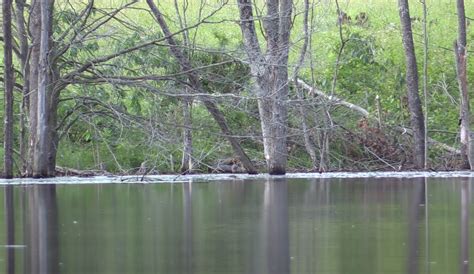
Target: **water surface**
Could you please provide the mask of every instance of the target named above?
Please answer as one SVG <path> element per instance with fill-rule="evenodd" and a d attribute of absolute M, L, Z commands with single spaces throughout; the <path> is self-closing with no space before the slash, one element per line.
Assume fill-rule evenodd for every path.
<path fill-rule="evenodd" d="M 468 273 L 473 256 L 469 249 L 472 245 L 473 209 L 472 194 L 473 178 L 273 178 L 261 178 L 203 182 L 183 182 L 151 184 L 53 184 L 1 186 L 0 210 L 0 273 L 203 273 L 273 273 L 369 274 L 388 273 Z"/>

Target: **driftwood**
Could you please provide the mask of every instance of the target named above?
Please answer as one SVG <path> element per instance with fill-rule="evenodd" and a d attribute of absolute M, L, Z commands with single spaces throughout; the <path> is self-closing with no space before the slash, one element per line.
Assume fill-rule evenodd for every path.
<path fill-rule="evenodd" d="M 56 176 L 71 176 L 86 177 L 101 176 L 112 175 L 112 174 L 104 170 L 79 170 L 71 168 L 67 168 L 58 166 L 56 166 Z"/>
<path fill-rule="evenodd" d="M 303 89 L 307 91 L 311 95 L 313 95 L 322 97 L 330 103 L 330 104 L 343 106 L 358 113 L 362 116 L 368 119 L 375 119 L 367 110 L 362 107 L 346 101 L 339 98 L 335 96 L 328 95 L 323 91 L 313 87 L 305 82 L 301 79 L 297 79 L 295 84 L 299 86 Z M 454 154 L 460 154 L 460 150 L 441 142 L 435 140 L 431 138 L 428 138 L 428 143 L 443 150 L 447 151 Z M 393 129 L 402 134 L 409 134 L 411 137 L 413 134 L 413 130 L 411 129 L 400 126 L 396 127 Z"/>

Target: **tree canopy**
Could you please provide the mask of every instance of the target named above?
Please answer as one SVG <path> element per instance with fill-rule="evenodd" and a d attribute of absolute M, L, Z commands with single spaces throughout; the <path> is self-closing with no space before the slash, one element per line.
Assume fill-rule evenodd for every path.
<path fill-rule="evenodd" d="M 469 168 L 470 138 L 469 123 L 469 80 L 474 72 L 470 65 L 470 42 L 473 36 L 467 19 L 473 10 L 462 1 L 379 1 L 205 0 L 127 1 L 123 0 L 39 1 L 15 0 L 8 9 L 6 0 L 2 4 L 14 16 L 1 16 L 4 27 L 1 35 L 4 93 L 8 95 L 9 75 L 13 74 L 13 125 L 1 136 L 6 142 L 11 132 L 13 150 L 2 150 L 1 154 L 12 155 L 15 176 L 47 177 L 62 173 L 90 170 L 94 173 L 119 173 L 268 172 L 279 175 L 289 171 L 380 170 L 434 169 L 441 170 Z M 8 64 L 8 26 L 12 29 L 12 70 Z M 416 59 L 406 58 L 407 33 L 412 33 L 412 54 Z M 3 118 L 8 119 L 8 100 L 5 96 Z M 411 81 L 415 75 L 423 81 L 415 85 Z M 419 98 L 414 107 L 413 102 L 414 94 Z"/>

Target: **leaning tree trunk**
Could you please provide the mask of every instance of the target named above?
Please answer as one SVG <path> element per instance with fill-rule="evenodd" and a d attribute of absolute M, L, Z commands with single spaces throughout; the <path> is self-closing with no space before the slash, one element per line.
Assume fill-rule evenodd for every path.
<path fill-rule="evenodd" d="M 4 178 L 13 178 L 13 102 L 13 95 L 14 79 L 12 57 L 12 0 L 3 0 L 2 10 L 3 16 L 4 56 L 4 133 Z"/>
<path fill-rule="evenodd" d="M 165 21 L 163 16 L 158 8 L 154 3 L 153 0 L 148 0 L 146 1 L 156 20 L 163 32 L 165 36 L 171 52 L 177 60 L 182 70 L 188 77 L 189 83 L 193 90 L 204 94 L 204 89 L 201 83 L 198 75 L 193 69 L 189 59 L 185 56 L 174 38 Z M 212 116 L 231 145 L 234 151 L 248 173 L 253 174 L 257 173 L 257 171 L 250 159 L 245 153 L 237 139 L 233 135 L 225 119 L 224 114 L 220 111 L 218 107 L 214 102 L 207 98 L 201 97 L 202 102 L 208 111 Z"/>
<path fill-rule="evenodd" d="M 287 114 L 288 88 L 288 65 L 289 39 L 291 26 L 292 0 L 266 0 L 267 13 L 263 22 L 267 40 L 267 51 L 264 56 L 260 48 L 254 21 L 252 1 L 248 0 L 237 0 L 240 16 L 240 25 L 242 32 L 244 45 L 249 59 L 252 74 L 256 80 L 256 94 L 258 98 L 258 104 L 264 147 L 264 152 L 268 170 L 270 174 L 285 174 L 287 162 L 287 147 L 286 143 L 287 133 Z"/>
<path fill-rule="evenodd" d="M 408 104 L 410 115 L 411 126 L 413 130 L 414 142 L 413 154 L 414 154 L 413 160 L 416 168 L 423 169 L 425 161 L 425 144 L 424 140 L 425 136 L 424 132 L 425 130 L 423 113 L 419 93 L 419 85 L 417 65 L 414 45 L 411 24 L 409 9 L 408 0 L 399 0 L 399 12 L 402 30 L 402 38 L 405 52 L 406 66 L 407 95 L 408 99 Z"/>
<path fill-rule="evenodd" d="M 474 152 L 471 147 L 470 128 L 470 108 L 468 91 L 467 72 L 467 52 L 466 48 L 467 44 L 466 31 L 466 21 L 464 4 L 464 0 L 457 0 L 458 26 L 458 39 L 455 43 L 454 47 L 456 63 L 456 68 L 459 87 L 461 100 L 460 112 L 461 126 L 460 130 L 461 142 L 461 155 L 463 162 L 463 168 L 469 168 L 472 170 L 474 167 L 473 160 L 470 154 Z"/>

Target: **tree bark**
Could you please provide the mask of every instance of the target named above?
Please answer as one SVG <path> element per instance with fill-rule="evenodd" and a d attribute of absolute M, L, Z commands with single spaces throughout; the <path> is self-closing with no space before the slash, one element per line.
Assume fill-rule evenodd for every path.
<path fill-rule="evenodd" d="M 421 0 L 423 9 L 423 86 L 424 108 L 424 131 L 425 151 L 424 155 L 425 159 L 424 168 L 428 169 L 429 160 L 428 155 L 429 150 L 428 137 L 428 53 L 429 49 L 428 44 L 428 31 L 427 29 L 428 25 L 427 18 L 428 16 L 426 0 Z"/>
<path fill-rule="evenodd" d="M 287 147 L 286 143 L 287 133 L 287 114 L 288 88 L 288 65 L 289 39 L 291 26 L 292 0 L 270 0 L 266 2 L 267 6 L 267 14 L 264 20 L 264 25 L 267 41 L 267 48 L 265 56 L 262 54 L 255 28 L 252 3 L 250 0 L 237 0 L 240 14 L 240 25 L 243 37 L 245 49 L 249 58 L 252 76 L 256 78 L 256 93 L 258 97 L 258 105 L 261 124 L 264 147 L 264 152 L 268 170 L 270 174 L 285 174 L 287 163 Z"/>
<path fill-rule="evenodd" d="M 14 69 L 13 71 L 12 54 L 13 50 L 12 39 L 12 0 L 3 0 L 2 10 L 3 16 L 3 25 L 4 47 L 4 125 L 4 178 L 13 178 L 13 103 Z"/>
<path fill-rule="evenodd" d="M 47 154 L 50 148 L 50 140 L 48 140 L 49 123 L 48 118 L 48 96 L 50 92 L 50 87 L 49 62 L 48 57 L 50 48 L 49 45 L 50 39 L 49 26 L 51 11 L 48 1 L 40 1 L 40 19 L 41 19 L 39 60 L 37 102 L 37 112 L 36 139 L 36 143 L 33 167 L 33 177 L 48 177 L 48 165 L 46 160 L 47 158 Z"/>
<path fill-rule="evenodd" d="M 301 125 L 303 133 L 303 137 L 305 148 L 311 159 L 312 163 L 312 169 L 315 170 L 317 169 L 318 160 L 317 156 L 316 149 L 311 138 L 310 130 L 308 126 L 307 119 L 306 110 L 303 103 L 300 103 L 298 107 L 299 112 L 301 117 Z M 296 92 L 299 100 L 304 100 L 304 96 L 298 86 L 295 85 Z"/>
<path fill-rule="evenodd" d="M 461 126 L 460 130 L 461 142 L 461 155 L 463 162 L 463 168 L 470 168 L 472 171 L 474 167 L 470 154 L 474 151 L 471 149 L 470 126 L 470 109 L 467 76 L 467 52 L 466 48 L 467 44 L 466 31 L 466 21 L 464 4 L 464 0 L 457 0 L 458 26 L 458 38 L 454 46 L 456 65 L 456 69 L 461 101 L 460 112 Z"/>
<path fill-rule="evenodd" d="M 310 9 L 309 0 L 304 0 L 304 10 L 303 25 L 304 39 L 297 65 L 296 66 L 294 72 L 293 82 L 295 83 L 294 87 L 297 97 L 301 102 L 298 107 L 299 112 L 301 117 L 301 125 L 303 133 L 303 137 L 305 148 L 311 159 L 312 163 L 312 169 L 316 171 L 318 162 L 317 158 L 316 149 L 313 143 L 307 121 L 307 113 L 304 104 L 305 97 L 297 84 L 298 74 L 300 69 L 304 62 L 307 51 L 310 36 L 309 29 L 309 11 Z"/>
<path fill-rule="evenodd" d="M 192 123 L 192 105 L 193 101 L 192 98 L 183 98 L 181 101 L 183 108 L 183 123 L 184 125 L 182 133 L 183 143 L 183 149 L 181 165 L 181 173 L 188 174 L 193 172 L 194 164 L 193 160 Z M 188 3 L 184 3 L 183 15 L 181 15 L 180 7 L 178 1 L 179 0 L 174 0 L 174 5 L 180 28 L 185 30 L 187 26 L 186 16 L 186 12 Z M 184 31 L 182 34 L 183 40 L 183 46 L 189 50 L 191 49 L 191 45 L 188 31 Z M 190 53 L 185 54 L 189 59 Z M 189 93 L 186 87 L 185 93 Z"/>
<path fill-rule="evenodd" d="M 33 165 L 35 157 L 36 145 L 37 110 L 38 106 L 37 102 L 38 92 L 38 78 L 39 58 L 40 44 L 41 22 L 41 14 L 39 1 L 33 1 L 30 9 L 29 28 L 29 32 L 31 36 L 31 42 L 29 62 L 30 68 L 29 91 L 30 89 L 29 100 L 29 138 L 28 151 L 27 172 L 27 176 L 32 177 L 33 175 Z"/>
<path fill-rule="evenodd" d="M 419 85 L 417 64 L 413 39 L 409 9 L 408 0 L 399 0 L 399 12 L 402 30 L 402 39 L 405 51 L 406 67 L 406 76 L 407 88 L 408 106 L 410 113 L 410 120 L 414 135 L 413 160 L 416 168 L 423 169 L 425 161 L 425 130 L 423 113 L 419 93 Z"/>
<path fill-rule="evenodd" d="M 180 65 L 182 71 L 185 72 L 188 78 L 190 86 L 197 92 L 204 93 L 204 88 L 203 88 L 198 75 L 192 68 L 192 66 L 188 58 L 183 53 L 174 39 L 161 13 L 158 8 L 154 3 L 153 0 L 147 0 L 147 3 L 151 10 L 156 20 L 163 32 L 169 45 L 170 50 Z M 207 98 L 201 97 L 202 100 L 205 106 L 216 122 L 224 135 L 230 143 L 234 151 L 241 161 L 248 173 L 253 174 L 258 173 L 253 164 L 240 145 L 238 141 L 233 135 L 227 123 L 223 114 L 219 109 L 216 104 Z"/>
<path fill-rule="evenodd" d="M 33 61 L 37 67 L 37 77 L 36 108 L 31 107 L 30 111 L 33 112 L 36 124 L 31 123 L 31 132 L 34 132 L 32 141 L 33 145 L 33 155 L 32 176 L 36 178 L 47 177 L 51 177 L 55 175 L 55 156 L 56 152 L 55 135 L 56 130 L 55 125 L 57 106 L 57 98 L 53 86 L 53 66 L 50 61 L 50 55 L 52 47 L 52 13 L 54 1 L 52 0 L 39 1 L 39 7 L 35 7 L 36 11 L 35 16 L 39 16 L 40 25 L 39 34 L 34 37 L 35 43 L 39 43 L 39 50 L 37 60 Z M 35 27 L 35 31 L 39 30 Z"/>
<path fill-rule="evenodd" d="M 183 118 L 184 122 L 183 135 L 183 151 L 181 169 L 181 173 L 192 173 L 193 167 L 193 161 L 192 156 L 193 152 L 192 139 L 192 114 L 191 116 L 192 108 L 192 100 L 187 98 L 182 99 L 183 109 Z"/>
<path fill-rule="evenodd" d="M 29 90 L 30 86 L 29 82 L 30 68 L 28 59 L 29 59 L 28 35 L 26 29 L 24 13 L 25 4 L 25 0 L 16 0 L 16 17 L 18 33 L 18 37 L 20 45 L 20 57 L 21 69 L 23 77 L 23 83 L 22 98 L 20 108 L 20 127 L 19 146 L 21 165 L 21 171 L 22 175 L 26 173 L 27 169 L 28 136 L 27 123 L 27 118 L 29 106 Z"/>

